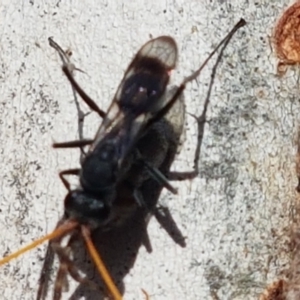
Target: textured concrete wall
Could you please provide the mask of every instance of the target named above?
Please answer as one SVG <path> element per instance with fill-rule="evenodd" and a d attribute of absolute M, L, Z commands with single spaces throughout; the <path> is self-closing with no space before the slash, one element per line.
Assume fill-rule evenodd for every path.
<path fill-rule="evenodd" d="M 299 70 L 295 68 L 281 78 L 276 76 L 276 59 L 270 45 L 270 39 L 274 24 L 289 1 L 126 1 L 14 1 L 2 0 L 0 20 L 0 173 L 1 181 L 0 230 L 1 234 L 0 255 L 6 254 L 53 229 L 63 210 L 63 199 L 66 192 L 57 175 L 58 170 L 79 166 L 78 150 L 54 150 L 50 147 L 53 140 L 62 141 L 75 139 L 77 135 L 76 110 L 71 89 L 60 68 L 61 62 L 53 49 L 49 47 L 47 39 L 51 35 L 65 49 L 71 49 L 73 62 L 88 74 L 77 74 L 76 78 L 103 109 L 107 108 L 128 64 L 136 51 L 152 36 L 171 35 L 176 39 L 180 53 L 178 67 L 173 77 L 176 84 L 204 61 L 207 55 L 242 16 L 248 23 L 233 39 L 228 48 L 218 71 L 207 116 L 208 120 L 201 149 L 200 174 L 195 180 L 175 184 L 179 189 L 179 195 L 175 196 L 165 192 L 159 200 L 169 208 L 178 228 L 185 239 L 186 247 L 177 245 L 153 217 L 149 223 L 148 232 L 152 247 L 152 254 L 141 246 L 133 265 L 124 277 L 125 299 L 144 299 L 141 288 L 145 289 L 153 300 L 178 299 L 256 299 L 268 284 L 277 279 L 289 266 L 290 260 L 288 244 L 296 195 L 295 188 L 297 181 L 295 170 L 296 138 L 298 133 L 299 87 Z M 45 245 L 0 268 L 2 299 L 34 299 L 39 274 L 45 253 Z M 212 62 L 204 71 L 197 83 L 189 84 L 185 94 L 187 111 L 200 116 L 210 74 Z M 192 168 L 194 148 L 196 143 L 196 126 L 193 118 L 187 115 L 186 142 L 172 169 L 181 170 Z M 98 117 L 92 114 L 86 120 L 85 136 L 92 137 L 99 123 Z M 76 289 L 76 284 L 71 279 L 70 296 Z M 122 261 L 118 261 L 118 269 L 122 269 Z"/>

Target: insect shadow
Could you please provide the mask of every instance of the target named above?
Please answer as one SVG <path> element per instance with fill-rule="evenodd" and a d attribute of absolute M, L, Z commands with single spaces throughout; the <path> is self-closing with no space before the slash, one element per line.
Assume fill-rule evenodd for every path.
<path fill-rule="evenodd" d="M 134 265 L 139 249 L 142 245 L 146 248 L 148 252 L 152 251 L 150 240 L 147 231 L 147 222 L 152 214 L 156 215 L 160 215 L 163 220 L 164 214 L 159 212 L 156 206 L 163 187 L 155 180 L 151 178 L 142 183 L 141 191 L 146 207 L 138 207 L 132 216 L 122 225 L 111 229 L 110 231 L 104 232 L 100 229 L 95 231 L 92 236 L 95 245 L 105 263 L 108 270 L 121 294 L 125 294 L 125 288 L 123 280 L 130 270 Z M 75 255 L 74 260 L 76 264 L 87 277 L 98 285 L 103 287 L 103 282 L 97 274 L 95 277 L 95 269 L 86 263 L 86 251 L 74 251 Z M 79 299 L 84 296 L 85 299 L 102 299 L 98 291 L 94 291 L 83 284 L 79 284 L 70 299 Z M 163 174 L 167 173 L 175 157 L 176 151 L 172 151 L 159 169 Z M 173 232 L 175 223 L 171 217 L 165 219 L 164 223 L 168 232 Z M 185 245 L 185 240 L 178 228 L 176 234 L 171 235 L 180 245 Z M 77 249 L 85 249 L 80 246 Z M 105 293 L 101 296 L 105 299 Z M 165 216 L 170 216 L 166 212 Z"/>

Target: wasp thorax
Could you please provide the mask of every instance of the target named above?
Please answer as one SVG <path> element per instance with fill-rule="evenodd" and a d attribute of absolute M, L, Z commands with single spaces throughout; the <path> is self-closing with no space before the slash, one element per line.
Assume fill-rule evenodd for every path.
<path fill-rule="evenodd" d="M 157 102 L 163 94 L 165 90 L 165 83 L 160 76 L 154 74 L 144 73 L 138 73 L 128 78 L 124 84 L 123 89 L 122 95 L 119 101 L 120 108 L 124 111 L 129 111 L 133 114 L 139 115 L 139 114 L 151 111 L 157 106 Z"/>
<path fill-rule="evenodd" d="M 87 190 L 96 193 L 100 193 L 105 190 L 111 187 L 116 181 L 116 176 L 115 171 L 117 162 L 114 161 L 116 156 L 114 146 L 106 145 L 100 149 L 102 151 L 95 151 L 91 154 L 86 157 L 84 164 L 81 170 L 81 174 L 80 178 L 82 187 Z"/>

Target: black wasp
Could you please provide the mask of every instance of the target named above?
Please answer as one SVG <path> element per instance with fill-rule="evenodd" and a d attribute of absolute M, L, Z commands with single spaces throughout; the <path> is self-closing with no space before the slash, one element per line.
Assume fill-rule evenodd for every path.
<path fill-rule="evenodd" d="M 0 265 L 32 248 L 50 238 L 51 245 L 48 249 L 44 267 L 41 277 L 38 299 L 43 299 L 46 295 L 48 282 L 47 266 L 53 258 L 53 253 L 57 254 L 60 260 L 60 265 L 55 282 L 54 299 L 61 299 L 62 288 L 66 285 L 65 276 L 67 271 L 76 281 L 87 283 L 96 288 L 90 281 L 80 276 L 70 257 L 70 248 L 75 239 L 81 234 L 96 265 L 114 299 L 122 298 L 107 272 L 102 270 L 104 267 L 90 239 L 90 231 L 96 228 L 108 229 L 124 217 L 119 212 L 120 207 L 124 208 L 123 197 L 129 200 L 129 212 L 134 207 L 146 205 L 138 189 L 143 181 L 150 177 L 154 179 L 174 193 L 176 192 L 159 168 L 162 163 L 157 157 L 150 163 L 150 155 L 143 156 L 142 145 L 147 142 L 148 135 L 152 128 L 161 121 L 177 102 L 187 83 L 197 78 L 206 63 L 222 44 L 227 45 L 234 33 L 246 23 L 242 19 L 234 28 L 221 42 L 201 67 L 184 80 L 168 99 L 166 91 L 171 72 L 176 66 L 178 51 L 174 38 L 163 36 L 150 40 L 137 53 L 125 73 L 107 113 L 101 110 L 96 104 L 79 86 L 72 75 L 73 66 L 67 62 L 62 66 L 63 71 L 76 91 L 91 109 L 99 114 L 103 120 L 94 139 L 90 140 L 84 139 L 77 141 L 53 144 L 55 148 L 64 148 L 89 146 L 88 152 L 84 155 L 80 169 L 70 169 L 58 173 L 68 192 L 65 201 L 65 211 L 54 232 L 2 260 Z M 72 190 L 65 175 L 79 175 L 80 186 Z M 49 43 L 61 53 L 61 48 L 50 38 Z M 66 246 L 62 246 L 62 239 L 69 235 L 69 240 Z"/>

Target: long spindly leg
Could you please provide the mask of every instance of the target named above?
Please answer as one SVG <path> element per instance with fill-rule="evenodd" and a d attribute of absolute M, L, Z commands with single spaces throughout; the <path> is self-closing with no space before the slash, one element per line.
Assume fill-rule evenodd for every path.
<path fill-rule="evenodd" d="M 54 286 L 53 296 L 53 300 L 60 300 L 61 298 L 62 292 L 64 288 L 65 290 L 67 285 L 68 285 L 66 276 L 67 272 L 67 264 L 63 262 L 61 262 L 59 266 L 59 267 L 55 281 Z"/>
<path fill-rule="evenodd" d="M 37 294 L 36 300 L 42 300 L 46 299 L 47 293 L 48 291 L 51 272 L 54 260 L 54 252 L 52 246 L 51 248 L 51 243 L 48 243 L 46 255 L 44 261 L 44 262 L 40 276 L 39 282 L 39 286 Z"/>
<path fill-rule="evenodd" d="M 198 129 L 197 140 L 197 145 L 195 150 L 194 159 L 194 163 L 193 170 L 191 171 L 175 172 L 176 171 L 170 172 L 169 172 L 167 176 L 168 180 L 172 181 L 176 181 L 191 180 L 197 177 L 199 173 L 199 163 L 201 148 L 202 143 L 203 139 L 204 130 L 205 122 L 206 118 L 207 106 L 209 102 L 209 97 L 208 95 L 205 102 L 203 111 L 200 117 L 194 116 L 196 115 L 191 114 L 192 118 L 193 116 L 197 122 Z M 212 84 L 209 88 L 211 89 Z"/>
<path fill-rule="evenodd" d="M 70 187 L 70 183 L 66 180 L 65 176 L 68 175 L 74 175 L 79 176 L 80 172 L 80 169 L 76 168 L 77 169 L 72 169 L 64 170 L 60 172 L 59 171 L 59 176 L 67 190 L 69 191 L 71 190 Z"/>
<path fill-rule="evenodd" d="M 169 235 L 174 241 L 176 243 L 182 247 L 186 247 L 186 237 L 184 237 L 177 225 L 168 207 L 166 207 L 162 205 L 158 205 L 154 211 L 154 215 L 156 219 L 161 226 L 161 227 L 165 229 Z"/>
<path fill-rule="evenodd" d="M 55 252 L 52 245 L 59 244 L 63 237 L 64 236 L 59 236 L 54 239 L 49 241 L 48 245 L 47 246 L 47 250 L 39 280 L 39 286 L 37 294 L 36 300 L 45 300 L 47 296 L 49 286 L 53 265 L 54 260 Z M 62 219 L 57 222 L 56 229 L 57 229 L 64 225 L 66 221 L 64 217 Z"/>
<path fill-rule="evenodd" d="M 72 89 L 73 94 L 77 111 L 78 127 L 78 132 L 79 140 L 81 141 L 85 140 L 83 136 L 84 118 L 91 112 L 85 113 L 81 110 L 79 102 L 77 98 L 77 91 L 81 97 L 92 110 L 97 112 L 100 117 L 103 118 L 105 117 L 105 114 L 89 96 L 85 94 L 85 92 L 79 87 L 77 83 L 72 84 L 72 80 L 75 81 L 73 76 L 74 70 L 76 70 L 84 73 L 83 71 L 77 68 L 71 63 L 69 55 L 51 38 L 47 38 L 51 47 L 55 49 L 58 53 L 63 63 L 63 69 L 68 71 L 64 71 L 67 77 L 71 83 Z M 82 147 L 79 147 L 81 152 L 80 159 L 81 163 L 84 159 L 86 155 L 82 145 Z"/>
<path fill-rule="evenodd" d="M 105 118 L 106 114 L 103 110 L 101 110 L 95 102 L 95 101 L 90 98 L 79 85 L 74 78 L 67 65 L 63 65 L 62 69 L 66 76 L 70 82 L 75 91 L 79 94 L 85 103 L 89 106 L 91 110 L 95 111 L 101 118 Z"/>
<path fill-rule="evenodd" d="M 177 189 L 172 186 L 169 181 L 164 175 L 161 171 L 154 167 L 150 165 L 147 161 L 143 160 L 140 160 L 140 161 L 144 166 L 147 170 L 150 176 L 154 179 L 161 185 L 170 191 L 171 193 L 176 194 L 178 193 Z"/>
<path fill-rule="evenodd" d="M 159 184 L 174 194 L 177 194 L 178 192 L 176 188 L 174 188 L 165 176 L 159 169 L 149 163 L 143 156 L 138 149 L 135 149 L 135 156 L 134 161 L 135 159 L 135 164 L 139 164 L 142 168 L 146 170 L 150 177 L 157 181 L 158 185 Z M 138 189 L 134 189 L 134 197 L 136 201 L 139 206 L 144 206 L 144 203 L 143 203 L 141 194 Z"/>
<path fill-rule="evenodd" d="M 67 253 L 68 255 L 64 255 L 62 258 L 67 262 L 68 266 L 68 272 L 73 279 L 78 282 L 81 283 L 88 285 L 91 289 L 93 289 L 97 290 L 98 288 L 96 284 L 88 279 L 83 277 L 79 274 L 78 269 L 75 265 L 74 263 L 69 257 L 69 253 Z M 67 247 L 71 253 L 72 246 L 78 239 L 79 238 L 79 234 L 73 234 L 70 238 L 69 243 L 68 241 Z"/>
<path fill-rule="evenodd" d="M 224 51 L 231 38 L 237 29 L 245 25 L 245 22 L 242 18 L 233 29 L 227 36 L 218 46 L 215 50 L 219 48 L 222 45 L 220 52 L 213 67 L 211 74 L 211 78 L 206 98 L 204 104 L 202 114 L 198 117 L 193 114 L 189 114 L 196 119 L 198 129 L 197 140 L 197 144 L 194 157 L 194 166 L 193 171 L 181 172 L 170 172 L 167 177 L 170 180 L 175 180 L 179 181 L 192 179 L 198 176 L 199 170 L 199 162 L 201 150 L 202 140 L 203 142 L 204 131 L 206 119 L 207 110 L 210 100 L 211 93 L 215 78 L 217 68 L 221 60 Z M 186 79 L 185 79 L 181 85 L 184 89 L 186 83 L 191 81 L 195 79 L 199 74 L 202 68 L 202 65 L 199 69 Z M 180 90 L 180 86 L 177 91 Z M 173 100 L 172 98 L 170 102 Z"/>
<path fill-rule="evenodd" d="M 83 284 L 95 290 L 99 290 L 98 286 L 90 280 L 80 275 L 78 269 L 74 263 L 74 262 L 70 257 L 73 242 L 78 238 L 78 235 L 73 235 L 70 239 L 66 247 L 62 247 L 57 244 L 54 247 L 54 252 L 58 255 L 60 262 L 60 266 L 57 275 L 54 289 L 57 291 L 53 293 L 61 296 L 62 288 L 66 289 L 68 286 L 66 275 L 68 274 L 76 281 L 81 284 Z M 59 299 L 61 298 L 57 298 L 57 300 Z"/>
<path fill-rule="evenodd" d="M 222 54 L 224 50 L 237 30 L 245 25 L 246 23 L 244 19 L 241 19 L 234 27 L 226 36 L 217 46 L 211 53 L 200 67 L 189 76 L 185 78 L 176 91 L 172 97 L 162 109 L 158 111 L 152 119 L 148 122 L 146 127 L 148 128 L 155 122 L 161 119 L 172 107 L 184 90 L 186 86 L 186 84 L 196 79 L 200 74 L 202 70 L 211 58 L 219 49 L 222 46 L 221 50 Z"/>
<path fill-rule="evenodd" d="M 70 239 L 66 247 L 62 247 L 60 243 L 60 241 L 54 242 L 52 242 L 51 247 L 56 255 L 58 256 L 60 264 L 57 273 L 54 285 L 53 300 L 60 300 L 62 295 L 63 290 L 67 291 L 69 287 L 68 280 L 67 282 L 67 277 L 69 266 L 69 264 L 73 264 L 69 258 L 71 251 L 71 241 L 73 241 L 72 237 L 76 236 L 78 235 L 74 234 L 70 237 Z"/>
<path fill-rule="evenodd" d="M 68 141 L 69 142 L 54 143 L 53 142 L 52 147 L 57 149 L 62 148 L 80 148 L 81 153 L 80 160 L 81 164 L 86 156 L 86 152 L 84 151 L 84 147 L 92 144 L 94 140 L 92 139 L 80 139 L 82 140 Z"/>
<path fill-rule="evenodd" d="M 71 63 L 70 59 L 70 55 L 69 55 L 50 37 L 48 40 L 51 47 L 55 49 L 58 53 L 63 63 L 63 65 L 67 67 L 70 73 L 73 73 L 74 69 L 75 70 L 85 73 L 83 71 L 75 67 L 75 65 Z M 83 127 L 84 119 L 87 114 L 86 114 L 81 110 L 78 99 L 77 98 L 76 90 L 75 90 L 72 85 L 72 90 L 78 115 L 78 128 L 79 140 L 83 139 Z"/>
<path fill-rule="evenodd" d="M 67 141 L 69 142 L 53 143 L 52 146 L 54 148 L 81 148 L 92 144 L 94 140 L 92 139 L 80 139 L 82 140 Z"/>
<path fill-rule="evenodd" d="M 181 84 L 177 89 L 171 99 L 167 103 L 148 123 L 146 127 L 150 127 L 153 123 L 158 121 L 169 111 L 180 96 L 184 89 L 187 83 L 192 81 L 196 79 L 199 75 L 201 71 L 208 61 L 215 53 L 219 49 L 222 45 L 222 47 L 212 71 L 211 75 L 211 79 L 207 96 L 204 103 L 204 107 L 201 116 L 197 117 L 195 115 L 191 115 L 196 119 L 198 126 L 197 144 L 194 158 L 194 170 L 185 172 L 169 172 L 166 177 L 158 170 L 150 166 L 148 166 L 147 162 L 143 162 L 147 168 L 150 175 L 162 185 L 171 191 L 176 193 L 176 189 L 170 184 L 168 180 L 175 180 L 179 181 L 191 179 L 195 178 L 199 172 L 199 163 L 201 148 L 203 137 L 207 110 L 216 72 L 217 67 L 220 61 L 224 51 L 227 45 L 235 32 L 241 27 L 245 25 L 245 22 L 242 18 L 233 29 L 219 44 L 215 49 L 209 56 L 201 66 L 201 67 L 184 80 Z"/>
<path fill-rule="evenodd" d="M 179 181 L 192 179 L 198 176 L 199 170 L 199 163 L 200 153 L 203 137 L 205 121 L 206 121 L 206 115 L 212 88 L 214 81 L 216 70 L 225 49 L 234 34 L 238 29 L 246 24 L 242 18 L 230 32 L 219 44 L 200 67 L 199 69 L 194 72 L 184 80 L 176 90 L 171 99 L 167 101 L 167 103 L 161 110 L 157 112 L 155 116 L 147 123 L 146 128 L 148 128 L 154 123 L 160 120 L 170 110 L 182 93 L 185 88 L 186 84 L 196 79 L 204 67 L 210 59 L 221 46 L 221 49 L 215 64 L 212 71 L 210 84 L 206 99 L 205 99 L 203 111 L 200 117 L 193 115 L 191 116 L 196 119 L 198 126 L 197 146 L 195 151 L 194 162 L 194 170 L 185 172 L 168 172 L 166 176 L 157 169 L 151 166 L 145 161 L 140 157 L 140 162 L 145 166 L 151 177 L 163 186 L 176 195 L 177 191 L 170 183 L 169 180 L 175 180 Z M 142 201 L 140 199 L 136 202 L 140 203 Z"/>

